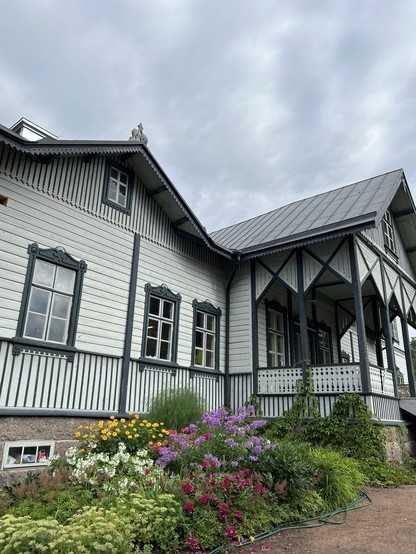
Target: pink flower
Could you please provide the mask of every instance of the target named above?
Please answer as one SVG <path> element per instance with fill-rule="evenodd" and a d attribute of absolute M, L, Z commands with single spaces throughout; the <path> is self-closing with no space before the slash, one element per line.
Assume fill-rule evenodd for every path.
<path fill-rule="evenodd" d="M 187 543 L 191 550 L 198 550 L 199 548 L 199 543 L 197 538 L 192 537 L 188 537 L 186 540 Z"/>
<path fill-rule="evenodd" d="M 191 503 L 185 503 L 183 507 L 184 511 L 187 513 L 192 513 L 193 510 L 195 506 L 195 503 L 193 502 L 189 502 Z"/>

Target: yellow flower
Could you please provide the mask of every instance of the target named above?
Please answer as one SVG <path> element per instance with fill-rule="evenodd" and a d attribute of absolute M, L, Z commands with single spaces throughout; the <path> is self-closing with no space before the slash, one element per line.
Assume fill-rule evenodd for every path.
<path fill-rule="evenodd" d="M 81 434 L 78 430 L 75 434 L 75 437 L 78 437 L 76 438 L 80 437 Z"/>
<path fill-rule="evenodd" d="M 103 428 L 104 424 L 104 420 L 103 422 L 102 420 L 98 422 L 98 426 L 100 429 Z"/>
<path fill-rule="evenodd" d="M 114 414 L 113 416 L 112 414 L 109 419 L 112 420 L 116 419 L 115 418 Z"/>
<path fill-rule="evenodd" d="M 134 438 L 138 438 L 139 436 L 140 435 L 136 433 L 134 436 Z"/>
<path fill-rule="evenodd" d="M 161 438 L 163 438 L 163 434 L 161 433 L 160 433 L 157 435 Z"/>
<path fill-rule="evenodd" d="M 131 439 L 133 438 L 132 435 L 127 435 L 129 436 L 126 438 Z"/>
<path fill-rule="evenodd" d="M 121 418 L 120 420 L 123 424 L 126 420 L 124 418 Z"/>
<path fill-rule="evenodd" d="M 91 439 L 95 439 L 96 437 L 95 433 L 94 435 L 93 433 L 90 437 Z"/>
<path fill-rule="evenodd" d="M 163 426 L 164 424 L 164 422 L 160 422 L 160 425 Z"/>
<path fill-rule="evenodd" d="M 87 439 L 88 438 L 88 434 L 84 434 L 83 437 L 83 439 Z"/>
<path fill-rule="evenodd" d="M 152 427 L 153 426 L 155 428 L 159 427 L 159 424 L 157 423 L 153 423 Z"/>
<path fill-rule="evenodd" d="M 134 413 L 130 411 L 129 413 L 128 411 L 128 415 L 131 417 L 133 414 Z"/>
<path fill-rule="evenodd" d="M 136 418 L 134 419 L 139 419 L 140 416 L 137 414 L 136 413 L 134 417 Z"/>
<path fill-rule="evenodd" d="M 146 422 L 146 427 L 151 427 L 152 425 L 152 424 L 148 422 L 147 424 Z"/>
<path fill-rule="evenodd" d="M 139 425 L 140 427 L 144 427 L 144 423 L 140 423 Z"/>
<path fill-rule="evenodd" d="M 106 441 L 107 439 L 107 437 L 108 436 L 104 435 L 101 437 L 103 441 Z"/>
<path fill-rule="evenodd" d="M 116 434 L 118 433 L 114 432 L 113 431 L 112 436 L 116 437 L 118 435 Z"/>

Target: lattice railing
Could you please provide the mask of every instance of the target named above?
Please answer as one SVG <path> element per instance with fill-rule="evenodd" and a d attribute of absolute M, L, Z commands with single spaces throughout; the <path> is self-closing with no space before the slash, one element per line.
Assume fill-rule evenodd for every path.
<path fill-rule="evenodd" d="M 259 369 L 258 376 L 259 394 L 296 394 L 297 390 L 297 382 L 302 379 L 302 368 L 298 367 L 288 367 L 286 368 L 281 368 Z"/>

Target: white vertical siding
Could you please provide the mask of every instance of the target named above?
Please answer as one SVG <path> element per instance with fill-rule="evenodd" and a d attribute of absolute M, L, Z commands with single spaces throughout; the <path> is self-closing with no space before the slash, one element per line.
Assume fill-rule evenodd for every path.
<path fill-rule="evenodd" d="M 251 372 L 252 365 L 251 332 L 251 300 L 250 269 L 248 264 L 244 264 L 236 274 L 231 287 L 230 296 L 230 372 Z"/>

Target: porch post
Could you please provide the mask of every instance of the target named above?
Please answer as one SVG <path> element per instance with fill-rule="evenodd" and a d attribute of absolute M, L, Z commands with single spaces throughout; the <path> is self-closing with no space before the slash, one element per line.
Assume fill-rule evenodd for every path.
<path fill-rule="evenodd" d="M 406 364 L 408 377 L 409 387 L 409 392 L 411 397 L 415 397 L 416 393 L 415 378 L 413 370 L 412 354 L 411 352 L 409 332 L 408 333 L 407 315 L 405 312 L 400 318 L 402 330 L 402 336 L 404 345 Z M 400 278 L 400 285 L 402 300 L 403 309 L 405 310 L 404 295 L 403 284 L 401 276 Z"/>
<path fill-rule="evenodd" d="M 396 365 L 394 354 L 390 319 L 389 314 L 389 308 L 386 288 L 384 263 L 382 259 L 380 259 L 384 301 L 381 306 L 381 310 L 386 350 L 388 368 L 392 371 L 393 384 L 395 397 L 398 397 L 398 389 Z"/>
<path fill-rule="evenodd" d="M 365 322 L 361 292 L 361 288 L 356 254 L 355 245 L 355 235 L 350 235 L 348 239 L 349 243 L 349 251 L 354 301 L 358 339 L 359 360 L 360 362 L 361 380 L 362 392 L 366 394 L 371 392 L 369 366 L 366 338 Z"/>
<path fill-rule="evenodd" d="M 376 350 L 377 364 L 383 368 L 383 358 L 381 342 L 381 338 L 379 329 L 380 325 L 379 324 L 379 320 L 377 310 L 377 302 L 376 298 L 372 298 L 372 309 L 373 323 L 375 331 L 376 337 Z"/>
<path fill-rule="evenodd" d="M 251 265 L 251 299 L 252 343 L 252 359 L 253 381 L 253 394 L 258 395 L 258 368 L 259 364 L 258 353 L 258 309 L 256 297 L 256 260 L 252 259 L 250 263 Z"/>
<path fill-rule="evenodd" d="M 297 257 L 297 273 L 298 295 L 299 317 L 301 356 L 303 380 L 306 385 L 306 377 L 307 379 L 306 371 L 307 363 L 310 363 L 310 356 L 308 336 L 307 317 L 306 312 L 304 288 L 303 269 L 303 253 L 301 248 L 298 248 L 296 253 Z"/>

